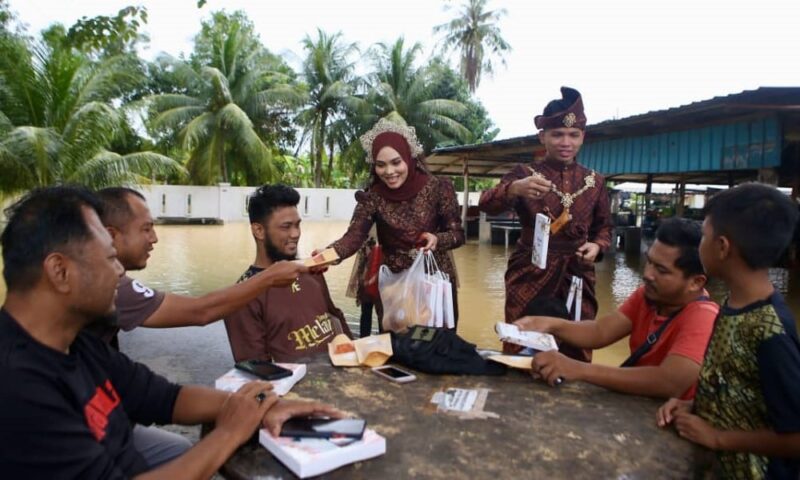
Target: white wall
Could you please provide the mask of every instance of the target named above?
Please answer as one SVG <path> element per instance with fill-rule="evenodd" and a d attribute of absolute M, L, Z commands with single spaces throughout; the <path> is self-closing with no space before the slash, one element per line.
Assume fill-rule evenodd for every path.
<path fill-rule="evenodd" d="M 235 187 L 225 184 L 214 186 L 192 186 L 150 185 L 137 187 L 145 197 L 152 214 L 157 219 L 179 218 L 184 219 L 199 218 L 220 219 L 226 222 L 247 221 L 247 198 L 257 187 Z M 298 188 L 301 197 L 298 209 L 303 218 L 309 220 L 349 220 L 356 205 L 354 194 L 358 190 L 348 189 L 328 189 Z M 469 205 L 477 205 L 480 192 L 470 192 Z M 463 198 L 463 193 L 456 193 L 460 203 Z"/>

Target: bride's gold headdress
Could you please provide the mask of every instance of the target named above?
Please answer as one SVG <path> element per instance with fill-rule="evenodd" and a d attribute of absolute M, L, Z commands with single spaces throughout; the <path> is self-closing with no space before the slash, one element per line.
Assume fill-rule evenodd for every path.
<path fill-rule="evenodd" d="M 382 118 L 370 130 L 360 137 L 361 144 L 366 152 L 366 161 L 371 164 L 374 163 L 373 152 L 373 144 L 376 138 L 382 134 L 387 133 L 393 133 L 402 136 L 408 145 L 412 157 L 417 158 L 423 154 L 424 150 L 417 138 L 414 127 L 398 124 Z"/>

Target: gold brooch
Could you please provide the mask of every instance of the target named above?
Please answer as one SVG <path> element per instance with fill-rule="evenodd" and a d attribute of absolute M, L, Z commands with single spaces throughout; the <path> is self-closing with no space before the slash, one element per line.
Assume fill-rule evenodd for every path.
<path fill-rule="evenodd" d="M 575 114 L 571 112 L 564 116 L 563 121 L 562 121 L 564 126 L 568 128 L 571 128 L 576 123 L 577 119 Z"/>

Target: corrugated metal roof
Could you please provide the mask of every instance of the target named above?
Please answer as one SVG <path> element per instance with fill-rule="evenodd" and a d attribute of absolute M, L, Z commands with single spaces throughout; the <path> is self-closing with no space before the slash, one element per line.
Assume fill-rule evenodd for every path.
<path fill-rule="evenodd" d="M 736 123 L 746 125 L 772 117 L 779 113 L 800 114 L 800 87 L 761 87 L 666 109 L 653 111 L 621 119 L 608 120 L 587 127 L 587 141 L 581 154 L 581 160 L 585 162 L 587 156 L 600 157 L 594 150 L 599 150 L 602 142 L 607 151 L 609 145 L 639 137 L 642 144 L 640 151 L 652 143 L 655 136 L 674 132 L 676 142 L 689 141 L 690 131 L 719 125 L 725 133 L 725 152 L 716 152 L 713 157 L 700 153 L 703 168 L 707 168 L 706 180 L 716 176 L 715 171 L 773 166 L 780 161 L 780 123 L 766 130 L 770 137 L 756 142 L 762 146 L 753 149 L 754 154 L 744 153 L 752 142 L 749 138 L 767 135 L 744 132 L 748 127 L 732 127 Z M 502 176 L 516 164 L 529 162 L 535 156 L 544 155 L 536 134 L 491 142 L 435 149 L 427 159 L 432 171 L 437 174 L 460 175 L 463 171 L 464 158 L 468 160 L 471 175 L 497 177 Z M 689 170 L 688 149 L 700 144 L 694 142 L 690 145 L 674 144 L 676 161 L 663 162 L 662 158 L 657 158 L 658 165 L 648 165 L 650 155 L 637 161 L 635 169 L 628 171 L 625 163 L 615 165 L 607 173 L 625 175 L 630 179 L 637 179 L 644 173 L 674 174 L 675 178 L 687 171 L 699 171 L 700 163 Z M 754 155 L 756 149 L 762 152 L 758 158 Z M 680 131 L 686 133 L 686 137 L 676 134 Z M 614 148 L 629 148 L 623 144 Z"/>

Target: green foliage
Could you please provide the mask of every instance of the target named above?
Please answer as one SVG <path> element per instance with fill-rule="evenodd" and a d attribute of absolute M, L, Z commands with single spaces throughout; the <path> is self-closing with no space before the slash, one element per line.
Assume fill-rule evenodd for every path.
<path fill-rule="evenodd" d="M 340 32 L 330 35 L 318 29 L 316 38 L 306 36 L 302 43 L 307 56 L 303 63 L 302 75 L 308 90 L 305 103 L 297 116 L 297 121 L 303 128 L 300 145 L 309 142 L 314 168 L 314 184 L 317 188 L 323 184 L 323 157 L 327 146 L 329 159 L 328 172 L 333 170 L 333 149 L 336 140 L 328 137 L 329 131 L 335 126 L 340 138 L 349 126 L 338 122 L 345 116 L 347 105 L 358 101 L 354 94 L 359 82 L 354 73 L 353 56 L 358 50 L 355 44 L 346 44 Z"/>
<path fill-rule="evenodd" d="M 0 109 L 0 171 L 5 172 L 0 179 L 0 192 L 14 193 L 35 187 L 65 182 L 81 183 L 94 187 L 142 181 L 142 177 L 181 173 L 182 168 L 170 158 L 150 152 L 129 152 L 122 154 L 111 151 L 110 147 L 125 129 L 125 117 L 121 110 L 113 107 L 112 103 L 140 81 L 140 72 L 129 57 L 112 57 L 96 62 L 84 54 L 67 46 L 65 29 L 58 24 L 43 32 L 41 42 L 29 43 L 0 44 L 4 51 L 0 52 Z"/>
<path fill-rule="evenodd" d="M 469 188 L 471 192 L 475 192 L 484 191 L 492 188 L 499 183 L 499 179 L 483 178 L 471 178 L 469 180 Z M 457 176 L 452 178 L 453 183 L 456 191 L 463 191 L 464 185 L 463 176 Z"/>
<path fill-rule="evenodd" d="M 464 144 L 472 144 L 492 141 L 497 135 L 499 131 L 489 117 L 488 113 L 479 101 L 472 98 L 465 79 L 461 77 L 448 65 L 440 58 L 434 58 L 427 67 L 430 71 L 431 80 L 429 86 L 432 97 L 452 99 L 465 105 L 467 110 L 454 118 L 465 127 L 470 133 L 462 139 Z M 450 146 L 459 144 L 454 139 L 449 142 L 445 141 L 438 143 L 438 147 Z"/>
<path fill-rule="evenodd" d="M 381 117 L 414 127 L 427 152 L 436 147 L 491 141 L 497 133 L 484 107 L 470 95 L 474 86 L 437 57 L 423 63 L 420 44 L 407 45 L 401 37 L 392 43 L 375 45 L 360 57 L 358 45 L 346 42 L 341 33 L 330 34 L 319 30 L 303 39 L 304 57 L 299 73 L 263 45 L 251 20 L 242 12 L 213 12 L 201 23 L 192 51 L 185 57 L 162 56 L 145 63 L 136 55 L 136 46 L 148 40 L 140 31 L 147 21 L 147 9 L 129 6 L 111 16 L 83 17 L 68 29 L 57 24 L 46 29 L 37 41 L 27 37 L 5 0 L 0 0 L 0 172 L 0 194 L 63 181 L 83 182 L 92 186 L 149 181 L 154 179 L 210 185 L 225 180 L 237 185 L 281 181 L 297 186 L 361 187 L 370 173 L 358 138 Z M 488 53 L 501 11 L 486 12 L 486 0 L 470 0 L 469 7 L 481 9 L 480 28 L 484 48 Z M 356 61 L 371 61 L 371 70 L 362 78 L 355 73 Z M 132 126 L 137 115 L 142 117 L 147 136 Z M 445 46 L 456 45 L 446 36 Z"/>
<path fill-rule="evenodd" d="M 379 44 L 375 52 L 376 68 L 370 104 L 374 105 L 375 119 L 384 118 L 414 127 L 418 137 L 427 151 L 442 143 L 461 143 L 470 136 L 469 130 L 458 121 L 458 117 L 467 115 L 467 106 L 452 97 L 436 97 L 431 87 L 436 72 L 428 68 L 417 68 L 414 63 L 422 48 L 420 44 L 415 44 L 406 49 L 402 36 L 391 45 Z"/>
<path fill-rule="evenodd" d="M 16 20 L 15 14 L 11 11 L 7 0 L 0 0 L 0 34 L 4 36 L 10 34 L 11 34 L 10 29 L 12 21 Z"/>
<path fill-rule="evenodd" d="M 237 184 L 258 184 L 275 178 L 272 150 L 291 143 L 294 139 L 290 116 L 293 108 L 303 100 L 303 94 L 294 84 L 292 72 L 284 62 L 267 51 L 260 42 L 249 19 L 242 13 L 215 12 L 209 21 L 203 22 L 200 33 L 195 40 L 195 51 L 188 62 L 164 56 L 149 69 L 159 74 L 160 83 L 151 86 L 162 91 L 145 98 L 149 111 L 148 126 L 152 135 L 165 147 L 179 145 L 188 154 L 187 166 L 192 183 L 212 184 L 222 181 Z"/>
<path fill-rule="evenodd" d="M 444 53 L 458 49 L 461 74 L 467 81 L 470 92 L 475 92 L 484 73 L 490 75 L 494 72 L 493 56 L 498 57 L 501 63 L 505 65 L 503 55 L 511 50 L 511 46 L 503 38 L 498 23 L 503 16 L 508 14 L 505 9 L 493 10 L 486 10 L 488 0 L 465 0 L 458 16 L 449 22 L 434 27 L 433 31 L 437 34 L 443 34 L 442 47 Z"/>
<path fill-rule="evenodd" d="M 81 17 L 67 32 L 66 39 L 69 45 L 80 50 L 98 57 L 108 57 L 134 53 L 136 45 L 148 41 L 147 36 L 139 32 L 140 27 L 148 22 L 147 11 L 145 7 L 129 6 L 122 9 L 114 16 Z"/>

